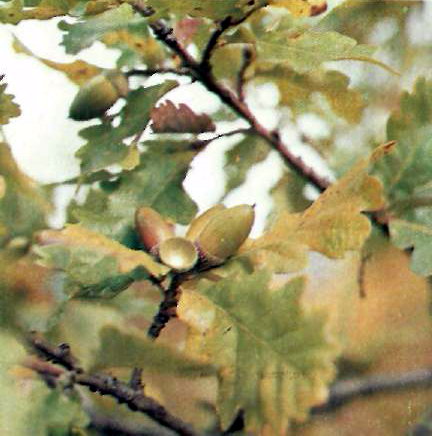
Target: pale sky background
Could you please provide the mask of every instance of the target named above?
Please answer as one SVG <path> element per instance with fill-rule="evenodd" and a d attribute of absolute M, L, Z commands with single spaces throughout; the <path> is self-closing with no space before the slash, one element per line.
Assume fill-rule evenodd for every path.
<path fill-rule="evenodd" d="M 22 170 L 37 180 L 44 183 L 56 182 L 78 175 L 78 162 L 72 155 L 84 142 L 77 135 L 78 130 L 96 122 L 78 123 L 67 118 L 70 103 L 78 89 L 61 73 L 50 69 L 34 59 L 22 54 L 16 54 L 11 47 L 12 32 L 36 55 L 60 62 L 71 61 L 76 58 L 65 54 L 61 45 L 61 33 L 57 28 L 58 19 L 47 21 L 26 21 L 16 26 L 0 25 L 0 73 L 5 74 L 9 92 L 15 95 L 23 114 L 4 127 L 4 133 Z M 236 142 L 236 137 L 213 142 L 194 162 L 193 167 L 185 182 L 186 188 L 203 211 L 217 202 L 223 192 L 224 180 L 221 168 L 224 161 L 223 152 Z M 276 153 L 272 152 L 265 162 L 258 164 L 249 172 L 246 184 L 235 190 L 226 200 L 227 206 L 242 203 L 257 204 L 257 221 L 253 233 L 258 234 L 264 225 L 264 218 L 271 208 L 271 201 L 267 192 L 277 181 L 282 171 L 282 166 Z M 295 125 L 284 122 L 283 138 L 288 138 L 292 150 L 303 155 L 322 175 L 332 177 L 331 173 L 318 155 L 301 142 L 301 134 L 306 131 L 309 137 L 325 137 L 329 132 L 324 122 L 314 114 L 305 114 L 297 120 Z M 269 84 L 257 90 L 247 102 L 267 128 L 276 127 L 283 113 L 275 109 L 279 98 L 277 89 Z M 218 100 L 198 85 L 188 85 L 169 94 L 169 98 L 174 101 L 184 101 L 197 112 L 212 112 L 218 109 Z M 410 20 L 410 31 L 412 40 L 423 44 L 432 42 L 432 3 L 430 0 L 421 16 L 413 16 Z M 81 52 L 78 57 L 105 68 L 114 67 L 118 52 L 106 49 L 102 44 L 96 43 L 92 47 Z M 384 24 L 374 31 L 376 42 L 392 31 L 392 23 Z M 218 126 L 221 130 L 245 126 L 241 124 L 222 124 Z M 62 205 L 69 197 L 64 189 L 57 197 Z M 52 221 L 55 226 L 63 225 L 61 214 L 56 214 Z"/>

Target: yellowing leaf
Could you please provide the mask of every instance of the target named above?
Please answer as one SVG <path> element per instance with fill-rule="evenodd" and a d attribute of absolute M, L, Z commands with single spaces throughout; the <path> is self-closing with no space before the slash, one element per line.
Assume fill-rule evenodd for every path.
<path fill-rule="evenodd" d="M 184 289 L 178 309 L 178 316 L 190 326 L 187 347 L 187 351 L 204 362 L 212 363 L 219 368 L 219 395 L 217 406 L 224 429 L 230 424 L 240 409 L 245 412 L 246 431 L 256 434 L 266 430 L 270 434 L 285 434 L 291 421 L 305 419 L 309 408 L 325 399 L 327 387 L 333 376 L 333 361 L 337 354 L 336 348 L 326 333 L 326 319 L 321 313 L 306 314 L 303 310 L 300 301 L 305 279 L 301 277 L 292 280 L 282 288 L 271 289 L 269 283 L 270 275 L 266 272 L 259 272 L 251 275 L 244 274 L 232 275 L 215 283 L 201 282 L 196 289 Z"/>
<path fill-rule="evenodd" d="M 17 165 L 7 144 L 0 142 L 0 175 L 3 179 L 6 185 L 6 189 L 3 196 L 0 200 L 0 241 L 6 236 L 12 238 L 18 236 L 24 236 L 29 237 L 33 232 L 45 226 L 45 221 L 46 215 L 50 212 L 51 207 L 44 193 L 37 184 L 37 183 L 23 173 Z"/>
<path fill-rule="evenodd" d="M 19 106 L 13 101 L 13 96 L 5 93 L 6 84 L 0 84 L 0 125 L 7 124 L 11 118 L 19 116 L 21 113 Z M 3 76 L 0 75 L 0 81 L 2 80 Z"/>
<path fill-rule="evenodd" d="M 287 9 L 295 16 L 303 17 L 306 16 L 315 16 L 321 14 L 327 10 L 327 2 L 324 0 L 271 0 L 269 3 L 274 6 L 279 7 L 283 7 Z"/>
<path fill-rule="evenodd" d="M 44 20 L 63 15 L 69 11 L 75 4 L 77 0 L 42 0 L 37 6 L 33 7 L 27 8 L 23 0 L 12 0 L 8 2 L 7 1 L 5 6 L 0 7 L 0 22 L 3 23 L 16 24 L 23 20 L 30 19 Z"/>
<path fill-rule="evenodd" d="M 345 119 L 351 123 L 359 123 L 365 104 L 360 93 L 354 89 L 349 89 L 349 78 L 342 73 L 335 71 L 312 71 L 307 74 L 299 74 L 285 67 L 277 67 L 270 70 L 260 72 L 256 80 L 261 81 L 273 81 L 277 85 L 280 92 L 281 103 L 289 106 L 294 112 L 307 110 L 310 99 L 313 94 L 318 92 L 323 94 L 327 100 L 335 114 Z"/>
<path fill-rule="evenodd" d="M 13 47 L 16 52 L 19 53 L 25 54 L 38 60 L 49 67 L 65 74 L 70 80 L 78 85 L 82 85 L 90 79 L 98 74 L 103 70 L 82 60 L 76 60 L 70 63 L 62 63 L 56 62 L 37 56 L 19 41 L 18 38 L 14 37 Z"/>
<path fill-rule="evenodd" d="M 282 272 L 292 271 L 305 265 L 306 257 L 306 248 L 319 252 L 331 258 L 342 258 L 347 250 L 359 250 L 370 233 L 371 227 L 369 219 L 360 212 L 376 210 L 383 207 L 382 186 L 378 179 L 369 175 L 368 172 L 376 161 L 393 148 L 394 143 L 389 143 L 381 146 L 368 158 L 360 161 L 337 182 L 332 185 L 307 209 L 303 213 L 291 214 L 287 212 L 281 213 L 270 230 L 257 240 L 247 242 L 240 251 L 255 264 L 265 262 Z M 284 257 L 282 253 L 292 253 L 291 257 Z"/>
<path fill-rule="evenodd" d="M 109 256 L 117 260 L 120 273 L 127 273 L 138 267 L 143 266 L 152 276 L 159 277 L 164 275 L 168 272 L 168 268 L 154 261 L 152 257 L 143 251 L 133 250 L 126 247 L 121 244 L 98 233 L 87 229 L 79 225 L 69 225 L 62 230 L 45 230 L 40 233 L 37 240 L 43 245 L 50 245 L 55 244 L 70 247 L 80 247 L 92 250 L 106 256 Z"/>

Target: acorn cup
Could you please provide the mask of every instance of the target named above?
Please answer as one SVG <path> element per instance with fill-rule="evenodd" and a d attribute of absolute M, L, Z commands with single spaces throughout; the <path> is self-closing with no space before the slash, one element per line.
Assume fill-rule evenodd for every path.
<path fill-rule="evenodd" d="M 158 247 L 162 242 L 175 236 L 174 230 L 173 226 L 166 221 L 160 214 L 150 207 L 141 207 L 136 210 L 135 217 L 135 223 L 138 234 L 142 243 L 147 250 L 153 254 L 157 254 Z"/>
<path fill-rule="evenodd" d="M 193 240 L 199 251 L 202 262 L 209 266 L 216 266 L 222 264 L 226 259 L 235 254 L 247 238 L 252 228 L 255 216 L 254 209 L 251 205 L 240 205 L 227 209 L 223 208 L 210 213 L 211 209 L 207 212 L 209 217 L 198 234 L 194 231 L 188 234 L 192 233 Z M 204 220 L 204 214 L 198 218 Z"/>
<path fill-rule="evenodd" d="M 117 71 L 107 71 L 90 79 L 81 87 L 70 106 L 69 117 L 75 120 L 80 121 L 89 120 L 101 116 L 121 97 L 125 97 L 129 90 L 128 81 L 125 75 Z"/>
<path fill-rule="evenodd" d="M 164 241 L 159 245 L 158 250 L 159 258 L 163 263 L 177 272 L 183 272 L 188 271 L 194 267 L 199 258 L 198 251 L 193 243 L 189 240 L 182 237 L 174 237 Z"/>

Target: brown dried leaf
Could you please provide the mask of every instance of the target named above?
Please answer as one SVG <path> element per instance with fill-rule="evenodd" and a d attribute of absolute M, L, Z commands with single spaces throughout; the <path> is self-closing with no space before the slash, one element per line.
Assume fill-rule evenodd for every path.
<path fill-rule="evenodd" d="M 171 101 L 168 100 L 152 110 L 151 118 L 153 122 L 152 126 L 155 133 L 196 133 L 211 132 L 215 130 L 215 125 L 207 114 L 196 115 L 186 104 L 181 103 L 178 107 Z"/>

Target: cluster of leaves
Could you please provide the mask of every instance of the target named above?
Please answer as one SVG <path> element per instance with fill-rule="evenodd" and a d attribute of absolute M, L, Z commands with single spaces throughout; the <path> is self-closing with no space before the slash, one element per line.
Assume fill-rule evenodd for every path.
<path fill-rule="evenodd" d="M 113 1 L 11 0 L 0 6 L 0 23 L 16 24 L 23 20 L 70 16 L 76 19 L 59 22 L 65 52 L 75 55 L 97 41 L 119 50 L 117 73 L 145 78 L 127 92 L 120 109 L 110 101 L 91 126 L 79 130 L 84 145 L 75 153 L 81 164 L 79 177 L 63 182 L 89 188 L 85 202 L 72 201 L 67 208 L 67 224 L 63 230 L 48 229 L 47 218 L 51 210 L 51 188 L 38 185 L 20 171 L 6 142 L 0 143 L 0 293 L 0 344 L 12 352 L 0 363 L 8 372 L 0 377 L 1 392 L 25 406 L 11 412 L 0 395 L 0 422 L 11 422 L 5 434 L 26 434 L 29 415 L 36 434 L 50 434 L 51 428 L 61 435 L 96 428 L 95 409 L 111 415 L 111 405 L 100 399 L 81 397 L 64 389 L 51 390 L 22 367 L 24 351 L 17 338 L 30 329 L 44 330 L 49 339 L 70 342 L 87 369 L 108 369 L 121 377 L 133 367 L 143 368 L 146 392 L 204 432 L 226 430 L 242 413 L 245 430 L 253 434 L 285 434 L 307 418 L 311 408 L 325 401 L 330 384 L 337 374 L 337 360 L 349 347 L 341 320 L 344 310 L 318 293 L 310 298 L 314 253 L 319 253 L 332 265 L 346 261 L 362 274 L 362 259 L 377 254 L 391 243 L 402 249 L 412 248 L 411 271 L 426 278 L 432 274 L 431 250 L 432 242 L 432 148 L 432 81 L 418 77 L 413 89 L 399 94 L 390 114 L 382 147 L 371 137 L 363 145 L 363 157 L 311 203 L 305 187 L 314 180 L 301 162 L 287 169 L 273 191 L 274 209 L 265 232 L 258 239 L 248 239 L 232 258 L 212 269 L 199 268 L 182 275 L 162 264 L 153 251 L 147 253 L 135 227 L 134 215 L 137 208 L 148 205 L 174 224 L 189 225 L 199 209 L 182 185 L 194 160 L 217 137 L 217 121 L 242 117 L 251 125 L 225 156 L 226 195 L 244 183 L 252 166 L 266 159 L 276 139 L 245 108 L 245 94 L 260 84 L 271 82 L 279 89 L 281 110 L 288 108 L 292 123 L 308 112 L 322 117 L 332 128 L 332 142 L 308 144 L 327 158 L 338 175 L 346 166 L 346 158 L 336 145 L 339 132 L 363 123 L 366 101 L 370 111 L 380 106 L 383 96 L 371 85 L 351 86 L 349 76 L 335 67 L 345 60 L 360 61 L 394 80 L 398 73 L 373 56 L 376 48 L 366 43 L 370 30 L 383 19 L 395 19 L 398 31 L 387 44 L 399 41 L 410 12 L 420 6 L 415 2 L 368 2 L 349 0 L 327 12 L 324 0 L 226 0 L 121 2 Z M 168 94 L 182 83 L 164 72 L 173 72 L 201 82 L 229 106 L 214 117 L 196 113 L 186 104 L 175 105 Z M 109 71 L 78 59 L 66 64 L 39 57 L 15 39 L 14 50 L 64 74 L 83 91 L 90 80 Z M 169 322 L 161 336 L 153 341 L 142 333 L 152 322 L 160 302 L 178 281 L 177 318 Z M 6 124 L 21 112 L 3 83 L 0 87 L 0 124 Z M 342 283 L 337 295 L 357 297 L 357 280 Z M 398 54 L 401 66 L 416 58 L 404 43 Z M 140 420 L 124 411 L 117 412 L 119 423 Z M 160 84 L 147 86 L 146 77 L 160 72 Z M 32 394 L 23 399 L 21 381 L 27 381 Z M 215 136 L 204 140 L 199 134 L 213 132 Z M 101 104 L 90 99 L 85 104 Z"/>

